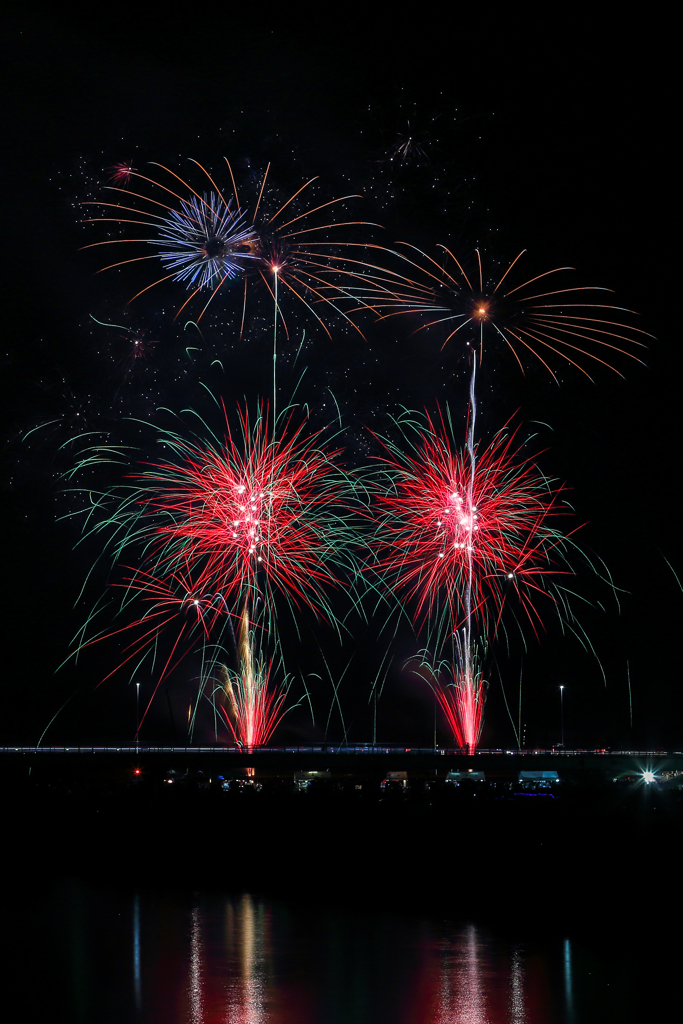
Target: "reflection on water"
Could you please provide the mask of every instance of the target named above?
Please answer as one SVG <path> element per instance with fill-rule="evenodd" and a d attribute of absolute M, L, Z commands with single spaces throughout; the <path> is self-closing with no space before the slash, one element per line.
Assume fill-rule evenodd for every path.
<path fill-rule="evenodd" d="M 214 893 L 116 892 L 70 881 L 35 911 L 35 925 L 25 945 L 28 1019 L 77 1022 L 160 1024 L 581 1024 L 587 1021 L 633 1020 L 633 977 L 628 958 L 615 955 L 608 969 L 600 964 L 598 948 L 561 936 L 503 931 L 479 925 L 369 911 L 313 908 L 242 894 L 230 897 Z M 28 982 L 36 963 L 40 964 L 43 989 Z M 26 915 L 23 908 L 12 927 L 27 932 Z"/>
<path fill-rule="evenodd" d="M 192 911 L 192 920 L 190 942 L 188 990 L 190 1007 L 190 1018 L 191 1024 L 203 1024 L 204 1020 L 202 992 L 202 947 L 200 933 L 200 912 L 198 907 L 194 907 Z"/>
<path fill-rule="evenodd" d="M 536 954 L 528 957 L 521 942 L 502 940 L 472 923 L 459 927 L 427 921 L 417 923 L 388 915 L 358 915 L 335 912 L 298 911 L 245 894 L 235 898 L 200 897 L 185 911 L 189 918 L 184 976 L 172 979 L 179 986 L 174 999 L 163 998 L 155 1008 L 159 993 L 152 990 L 145 993 L 143 1020 L 185 1021 L 194 1024 L 335 1024 L 385 1021 L 408 1024 L 548 1024 L 555 1020 L 572 1024 L 570 942 L 556 943 L 555 955 L 563 960 L 555 1007 L 546 990 L 547 962 Z M 135 894 L 134 908 L 139 906 L 139 894 Z"/>
<path fill-rule="evenodd" d="M 571 948 L 569 938 L 564 941 L 564 974 L 565 990 L 566 1016 L 567 1024 L 574 1024 L 575 1020 L 573 1005 L 572 982 Z"/>
<path fill-rule="evenodd" d="M 239 966 L 228 983 L 227 992 L 225 1021 L 237 1024 L 263 1024 L 267 1019 L 264 1007 L 264 991 L 267 979 L 267 966 L 265 952 L 267 944 L 267 915 L 262 903 L 256 904 L 252 897 L 245 894 L 236 906 L 228 901 L 225 912 L 225 947 L 228 959 Z"/>
<path fill-rule="evenodd" d="M 439 1024 L 487 1024 L 488 1018 L 485 1007 L 488 976 L 485 947 L 474 925 L 469 925 L 464 931 L 443 943 L 441 949 L 441 961 L 440 996 L 435 1021 Z"/>
<path fill-rule="evenodd" d="M 409 1024 L 549 1024 L 556 1021 L 568 1024 L 561 983 L 554 979 L 560 954 L 560 942 L 525 943 L 495 934 L 490 930 L 471 923 L 457 928 L 444 923 L 439 936 L 434 925 L 423 933 L 418 949 L 421 956 L 420 979 L 413 975 L 406 986 L 409 1007 L 403 1016 L 395 1019 Z"/>
<path fill-rule="evenodd" d="M 526 1018 L 524 1009 L 523 988 L 523 968 L 521 947 L 514 945 L 512 951 L 511 960 L 509 1017 L 511 1024 L 525 1024 Z"/>

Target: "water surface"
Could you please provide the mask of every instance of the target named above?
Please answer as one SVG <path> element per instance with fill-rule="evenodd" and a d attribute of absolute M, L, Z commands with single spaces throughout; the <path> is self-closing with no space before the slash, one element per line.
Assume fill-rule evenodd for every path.
<path fill-rule="evenodd" d="M 662 991 L 655 964 L 642 965 L 641 939 L 612 933 L 606 922 L 587 922 L 584 934 L 540 933 L 511 921 L 491 925 L 425 916 L 279 901 L 245 893 L 229 896 L 215 891 L 177 892 L 133 887 L 121 889 L 68 878 L 42 894 L 18 895 L 6 909 L 4 933 L 12 948 L 5 961 L 11 972 L 4 992 L 19 990 L 26 1020 L 68 1021 L 72 1024 L 219 1024 L 535 1024 L 646 1021 L 641 1008 L 651 992 L 651 1010 Z"/>

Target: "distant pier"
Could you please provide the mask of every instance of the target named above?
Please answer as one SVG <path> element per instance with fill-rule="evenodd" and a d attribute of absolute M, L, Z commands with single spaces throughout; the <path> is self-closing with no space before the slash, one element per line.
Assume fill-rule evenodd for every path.
<path fill-rule="evenodd" d="M 548 749 L 479 749 L 472 755 L 458 748 L 428 748 L 377 744 L 325 745 L 244 748 L 223 745 L 181 746 L 156 746 L 132 743 L 106 746 L 0 746 L 0 769 L 12 772 L 30 768 L 54 770 L 110 771 L 135 766 L 157 770 L 192 770 L 227 771 L 249 767 L 259 774 L 284 776 L 300 770 L 325 770 L 334 775 L 353 775 L 372 777 L 391 771 L 404 771 L 417 777 L 442 777 L 449 771 L 470 769 L 485 773 L 489 779 L 514 779 L 521 770 L 556 770 L 560 777 L 579 777 L 583 772 L 613 778 L 647 772 L 683 773 L 683 751 L 666 751 L 659 749 L 626 750 Z"/>

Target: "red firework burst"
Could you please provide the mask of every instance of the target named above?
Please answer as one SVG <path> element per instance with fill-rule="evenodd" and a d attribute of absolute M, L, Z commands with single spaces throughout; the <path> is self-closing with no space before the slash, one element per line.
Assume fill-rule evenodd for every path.
<path fill-rule="evenodd" d="M 351 569 L 353 536 L 351 483 L 338 464 L 339 451 L 325 445 L 320 432 L 304 437 L 305 424 L 280 423 L 277 439 L 272 437 L 267 410 L 261 409 L 253 422 L 241 411 L 239 432 L 231 433 L 224 407 L 225 431 L 221 438 L 210 432 L 189 438 L 170 431 L 160 431 L 159 439 L 169 454 L 165 460 L 151 464 L 129 484 L 99 497 L 119 566 L 124 570 L 117 585 L 124 593 L 116 616 L 127 624 L 83 639 L 101 611 L 96 605 L 81 634 L 77 651 L 101 640 L 125 641 L 118 664 L 105 678 L 129 664 L 135 673 L 146 659 L 157 666 L 155 690 L 191 650 L 202 651 L 202 664 L 213 673 L 219 650 L 236 650 L 238 670 L 229 670 L 223 688 L 230 701 L 222 706 L 233 734 L 249 747 L 266 741 L 282 715 L 287 686 L 272 687 L 267 662 L 255 655 L 250 621 L 256 619 L 259 636 L 272 650 L 277 648 L 276 599 L 283 596 L 295 610 L 305 605 L 317 615 L 334 620 L 325 592 L 338 582 L 338 570 Z M 238 644 L 232 621 L 242 622 Z M 112 455 L 111 449 L 98 449 L 99 455 Z M 84 465 L 94 456 L 90 450 Z"/>
<path fill-rule="evenodd" d="M 302 427 L 290 430 L 285 426 L 279 439 L 273 441 L 265 414 L 261 411 L 252 427 L 246 412 L 240 415 L 241 436 L 236 439 L 228 426 L 221 442 L 192 441 L 175 434 L 164 433 L 164 441 L 173 451 L 174 459 L 150 466 L 141 479 L 137 499 L 137 523 L 133 538 L 148 547 L 149 572 L 162 577 L 173 571 L 179 559 L 192 565 L 195 578 L 201 578 L 205 591 L 220 594 L 231 607 L 261 597 L 272 615 L 275 591 L 282 593 L 297 606 L 305 605 L 319 613 L 328 612 L 324 589 L 337 581 L 332 567 L 342 556 L 349 534 L 346 480 L 335 464 L 339 453 L 322 447 L 320 433 L 304 439 Z"/>
<path fill-rule="evenodd" d="M 447 609 L 453 631 L 471 615 L 497 623 L 510 590 L 515 592 L 535 629 L 539 622 L 533 599 L 551 588 L 549 577 L 562 571 L 557 564 L 568 539 L 553 526 L 555 518 L 568 510 L 559 502 L 562 489 L 543 476 L 527 454 L 522 456 L 515 441 L 516 433 L 499 432 L 488 447 L 476 446 L 474 466 L 468 451 L 458 450 L 447 431 L 442 417 L 436 425 L 427 417 L 427 428 L 421 431 L 409 455 L 389 441 L 385 443 L 384 482 L 377 494 L 378 524 L 374 539 L 378 570 L 388 585 L 414 602 L 416 621 L 432 616 L 436 608 Z"/>
<path fill-rule="evenodd" d="M 457 746 L 473 753 L 479 741 L 483 720 L 486 686 L 480 674 L 464 671 L 456 666 L 453 670 L 453 681 L 446 685 L 437 685 L 433 687 L 436 698 L 453 733 Z"/>
<path fill-rule="evenodd" d="M 108 168 L 110 175 L 110 180 L 117 185 L 127 185 L 131 178 L 136 172 L 136 168 L 132 165 L 132 161 L 121 161 Z"/>

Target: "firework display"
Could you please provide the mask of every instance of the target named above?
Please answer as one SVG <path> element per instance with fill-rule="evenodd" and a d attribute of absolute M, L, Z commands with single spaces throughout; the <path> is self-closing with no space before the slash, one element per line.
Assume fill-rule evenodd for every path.
<path fill-rule="evenodd" d="M 339 235 L 338 229 L 369 224 L 365 221 L 337 220 L 336 212 L 342 203 L 358 197 L 350 195 L 312 204 L 308 197 L 315 178 L 310 179 L 283 201 L 268 189 L 270 164 L 265 170 L 252 208 L 241 207 L 232 168 L 226 159 L 232 196 L 226 196 L 206 169 L 193 160 L 207 184 L 200 192 L 173 170 L 155 163 L 161 174 L 154 178 L 124 165 L 114 170 L 112 185 L 107 186 L 115 201 L 91 200 L 86 205 L 98 207 L 99 216 L 85 218 L 87 222 L 113 224 L 124 234 L 106 241 L 91 243 L 86 248 L 115 244 L 152 246 L 154 253 L 121 259 L 101 269 L 107 270 L 142 261 L 160 262 L 166 272 L 133 296 L 131 300 L 168 279 L 181 283 L 191 292 L 179 308 L 177 316 L 198 296 L 201 303 L 198 321 L 217 295 L 240 279 L 244 283 L 237 306 L 243 321 L 249 285 L 260 284 L 275 304 L 277 317 L 288 330 L 281 302 L 287 295 L 296 298 L 330 335 L 324 317 L 314 306 L 339 311 L 337 305 L 360 275 L 353 260 L 346 266 L 342 250 L 362 244 Z M 148 237 L 130 238 L 124 232 L 131 225 L 148 229 Z"/>
<path fill-rule="evenodd" d="M 245 226 L 246 213 L 234 213 L 229 203 L 212 193 L 180 200 L 180 210 L 171 210 L 168 216 L 159 220 L 159 259 L 166 269 L 174 271 L 173 280 L 187 283 L 188 288 L 196 285 L 197 290 L 217 288 L 244 272 L 246 262 L 252 257 L 248 248 L 255 242 L 255 233 L 252 228 Z"/>
<path fill-rule="evenodd" d="M 542 475 L 530 456 L 522 453 L 517 430 L 502 429 L 487 446 L 475 445 L 476 468 L 467 449 L 459 448 L 442 412 L 435 422 L 427 415 L 422 422 L 412 414 L 397 421 L 402 441 L 386 440 L 380 462 L 382 470 L 376 501 L 378 523 L 372 543 L 377 553 L 377 569 L 391 590 L 401 591 L 413 607 L 416 622 L 427 619 L 442 623 L 444 614 L 457 630 L 468 615 L 467 601 L 471 598 L 471 614 L 490 629 L 495 629 L 507 598 L 513 591 L 534 628 L 539 620 L 533 601 L 540 594 L 549 594 L 556 574 L 569 571 L 563 563 L 568 541 L 555 523 L 569 512 L 561 500 L 562 488 Z"/>
<path fill-rule="evenodd" d="M 246 607 L 241 616 L 237 644 L 239 668 L 233 671 L 223 664 L 219 670 L 219 684 L 222 688 L 220 709 L 236 742 L 248 750 L 266 744 L 286 710 L 284 706 L 287 692 L 286 683 L 275 690 L 270 684 L 270 667 L 255 655 L 255 639 L 250 627 L 249 613 Z"/>
<path fill-rule="evenodd" d="M 457 664 L 452 669 L 452 682 L 435 690 L 437 699 L 458 746 L 470 752 L 474 751 L 479 741 L 483 724 L 484 702 L 486 686 L 481 675 L 464 671 L 461 665 Z"/>
<path fill-rule="evenodd" d="M 195 329 L 210 305 L 231 344 L 248 344 L 249 308 L 266 300 L 263 322 L 272 332 L 272 379 L 260 389 L 273 397 L 252 407 L 238 399 L 240 381 L 214 399 L 214 421 L 187 408 L 195 429 L 155 426 L 156 450 L 89 439 L 70 478 L 117 464 L 118 484 L 74 488 L 87 496 L 84 538 L 97 538 L 113 573 L 106 599 L 99 599 L 76 638 L 76 652 L 114 638 L 121 654 L 107 677 L 126 665 L 133 676 L 147 666 L 156 690 L 188 657 L 199 658 L 195 710 L 207 698 L 232 739 L 249 750 L 268 741 L 287 709 L 290 681 L 279 623 L 283 616 L 332 623 L 340 640 L 350 609 L 368 619 L 377 600 L 410 619 L 428 682 L 457 745 L 473 753 L 479 741 L 484 718 L 488 653 L 513 620 L 522 633 L 540 637 L 548 607 L 577 635 L 567 582 L 577 552 L 563 486 L 542 472 L 516 425 L 477 436 L 477 369 L 502 347 L 523 370 L 528 360 L 542 364 L 557 381 L 557 363 L 588 373 L 585 362 L 614 369 L 617 357 L 636 358 L 648 335 L 633 325 L 632 313 L 605 300 L 606 290 L 572 285 L 566 267 L 519 277 L 522 255 L 487 274 L 478 248 L 470 262 L 441 245 L 439 260 L 408 243 L 381 246 L 347 232 L 374 222 L 345 219 L 344 203 L 357 195 L 326 198 L 310 178 L 293 191 L 274 187 L 269 164 L 238 188 L 232 165 L 225 159 L 226 184 L 196 161 L 188 178 L 157 162 L 144 174 L 128 160 L 111 165 L 107 197 L 88 200 L 88 222 L 109 235 L 84 247 L 116 246 L 125 256 L 101 269 L 155 265 L 155 276 L 131 297 L 175 294 L 174 319 L 193 308 Z M 334 341 L 331 311 L 365 340 L 355 319 L 359 313 L 414 336 L 435 332 L 447 356 L 459 342 L 470 374 L 468 399 L 463 405 L 389 416 L 391 430 L 369 432 L 352 457 L 344 451 L 342 414 L 336 399 L 330 406 L 342 429 L 332 429 L 322 401 L 314 416 L 305 402 L 278 412 L 278 330 L 303 337 L 301 312 Z M 391 149 L 389 161 L 408 165 L 425 155 L 411 135 Z M 145 331 L 122 327 L 136 344 Z"/>
<path fill-rule="evenodd" d="M 568 607 L 563 597 L 562 578 L 571 574 L 569 555 L 576 545 L 557 525 L 570 511 L 562 501 L 562 488 L 544 476 L 529 456 L 522 453 L 516 430 L 503 429 L 487 446 L 473 442 L 475 403 L 471 398 L 468 446 L 458 448 L 443 413 L 435 423 L 428 415 L 422 420 L 408 413 L 397 423 L 402 441 L 385 440 L 376 487 L 373 547 L 377 556 L 373 569 L 390 593 L 401 595 L 411 609 L 416 628 L 424 628 L 434 648 L 452 647 L 452 682 L 445 688 L 439 683 L 431 684 L 459 745 L 474 750 L 481 730 L 486 687 L 480 671 L 474 668 L 475 625 L 492 643 L 500 627 L 506 605 L 514 604 L 513 614 L 524 619 L 537 635 L 543 623 L 538 603 L 545 598 L 562 615 Z"/>
<path fill-rule="evenodd" d="M 234 695 L 222 709 L 239 708 L 239 714 L 227 716 L 228 725 L 250 745 L 275 725 L 282 698 L 273 698 L 268 686 L 269 673 L 253 655 L 254 626 L 265 643 L 277 648 L 276 605 L 283 598 L 297 615 L 305 607 L 316 616 L 334 620 L 327 590 L 338 586 L 339 573 L 353 581 L 354 484 L 339 466 L 339 450 L 326 445 L 320 431 L 304 436 L 305 422 L 295 427 L 291 416 L 283 418 L 277 439 L 273 439 L 267 411 L 261 408 L 252 422 L 244 411 L 240 412 L 238 435 L 233 434 L 223 406 L 224 435 L 214 435 L 204 423 L 204 432 L 191 438 L 177 432 L 159 431 L 157 440 L 168 454 L 164 460 L 138 469 L 133 480 L 98 494 L 89 487 L 90 506 L 85 533 L 108 533 L 103 549 L 126 574 L 116 586 L 124 592 L 117 612 L 126 622 L 121 628 L 89 635 L 97 610 L 79 639 L 79 650 L 111 636 L 131 636 L 118 669 L 131 663 L 136 671 L 144 659 L 158 662 L 159 638 L 164 634 L 171 647 L 156 672 L 157 686 L 197 644 L 211 673 L 217 657 L 213 649 L 235 633 L 232 618 L 240 618 L 236 673 L 227 669 L 225 693 Z M 74 474 L 102 459 L 113 461 L 127 457 L 117 449 L 89 447 Z"/>
<path fill-rule="evenodd" d="M 240 434 L 237 440 L 227 425 L 224 437 L 190 440 L 177 434 L 164 433 L 164 444 L 173 458 L 148 467 L 135 494 L 132 520 L 127 529 L 127 541 L 144 546 L 155 568 L 168 572 L 179 560 L 189 560 L 208 591 L 221 593 L 232 606 L 260 597 L 271 607 L 276 590 L 299 606 L 306 605 L 315 612 L 328 611 L 323 589 L 335 581 L 330 567 L 341 560 L 350 540 L 347 482 L 337 467 L 340 451 L 325 447 L 320 432 L 305 438 L 302 426 L 285 425 L 274 440 L 268 425 L 267 412 L 260 410 L 252 425 L 244 411 L 240 415 Z"/>

